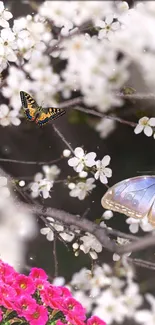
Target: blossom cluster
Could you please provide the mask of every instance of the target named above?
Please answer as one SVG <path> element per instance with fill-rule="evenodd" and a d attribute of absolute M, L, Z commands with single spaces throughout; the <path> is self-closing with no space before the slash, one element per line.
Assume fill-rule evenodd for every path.
<path fill-rule="evenodd" d="M 81 178 L 81 181 L 76 183 L 72 182 L 68 184 L 69 189 L 71 189 L 70 194 L 71 197 L 77 197 L 81 200 L 83 200 L 89 192 L 91 192 L 94 187 L 95 189 L 96 185 L 94 184 L 95 178 L 96 180 L 100 179 L 101 183 L 106 184 L 108 183 L 108 178 L 112 177 L 112 172 L 111 168 L 107 167 L 109 164 L 111 159 L 109 155 L 104 156 L 102 160 L 95 160 L 96 156 L 96 152 L 85 153 L 83 149 L 81 147 L 77 147 L 74 151 L 74 157 L 69 159 L 68 161 L 68 165 L 72 167 L 78 173 L 80 178 Z M 89 172 L 94 175 L 94 179 L 93 177 L 86 179 L 86 178 Z"/>
<path fill-rule="evenodd" d="M 135 134 L 140 134 L 138 133 L 144 132 L 145 135 L 149 137 L 153 136 L 155 140 L 155 118 L 151 117 L 153 118 L 149 118 L 145 116 L 140 119 L 139 120 L 137 125 L 135 129 L 134 130 Z"/>
<path fill-rule="evenodd" d="M 81 324 L 94 325 L 106 325 L 104 321 L 100 319 L 96 316 L 86 319 L 86 309 L 75 299 L 74 299 L 70 291 L 65 287 L 52 285 L 48 280 L 48 276 L 43 269 L 36 268 L 32 268 L 28 276 L 16 272 L 11 266 L 1 261 L 0 262 L 0 322 L 10 324 L 14 322 L 19 322 L 20 324 L 41 325 L 54 323 L 58 325 L 62 325 L 68 322 L 74 325 Z"/>
<path fill-rule="evenodd" d="M 138 284 L 134 280 L 134 271 L 124 258 L 123 263 L 116 273 L 110 266 L 106 264 L 102 264 L 102 266 L 94 265 L 93 272 L 85 268 L 74 274 L 69 284 L 69 288 L 71 288 L 73 294 L 76 299 L 78 299 L 87 310 L 88 312 L 93 311 L 99 317 L 103 318 L 109 325 L 115 322 L 119 324 L 124 322 L 123 320 L 136 318 L 136 313 L 141 312 L 137 310 L 142 306 L 143 298 L 140 292 Z"/>

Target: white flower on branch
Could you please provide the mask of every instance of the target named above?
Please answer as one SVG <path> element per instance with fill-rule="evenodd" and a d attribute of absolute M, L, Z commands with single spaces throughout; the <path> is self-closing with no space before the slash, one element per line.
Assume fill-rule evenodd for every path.
<path fill-rule="evenodd" d="M 11 12 L 10 13 L 7 9 L 6 10 L 2 1 L 0 1 L 0 26 L 2 26 L 4 28 L 8 28 L 9 26 L 8 20 L 10 20 L 13 16 Z"/>
<path fill-rule="evenodd" d="M 73 167 L 74 170 L 79 173 L 83 170 L 85 166 L 90 167 L 94 166 L 95 164 L 96 153 L 92 152 L 85 154 L 83 149 L 81 147 L 77 147 L 74 151 L 75 157 L 68 160 L 68 165 L 72 167 Z"/>
<path fill-rule="evenodd" d="M 46 235 L 47 240 L 49 241 L 53 241 L 54 239 L 54 230 L 58 233 L 60 237 L 61 237 L 67 242 L 69 242 L 73 240 L 74 238 L 74 233 L 70 232 L 71 231 L 65 232 L 64 230 L 64 226 L 61 225 L 56 223 L 54 219 L 50 217 L 47 217 L 48 222 L 49 222 L 53 229 L 53 230 L 49 227 L 48 226 L 44 228 L 43 227 L 40 231 L 41 234 Z"/>
<path fill-rule="evenodd" d="M 149 137 L 152 136 L 153 132 L 152 126 L 153 127 L 155 127 L 155 118 L 150 118 L 150 119 L 147 117 L 142 117 L 138 122 L 138 124 L 134 130 L 134 133 L 137 134 L 141 133 L 143 131 L 145 135 Z"/>
<path fill-rule="evenodd" d="M 96 180 L 97 179 L 100 179 L 101 183 L 105 184 L 108 183 L 108 179 L 106 178 L 110 178 L 112 175 L 112 170 L 106 166 L 110 165 L 108 164 L 110 163 L 110 159 L 111 159 L 109 155 L 107 155 L 100 161 L 99 159 L 96 163 L 96 168 L 97 170 L 94 176 Z"/>
<path fill-rule="evenodd" d="M 95 180 L 93 179 L 95 178 L 89 178 L 85 181 L 87 182 L 80 182 L 76 184 L 75 184 L 74 188 L 70 191 L 69 195 L 72 197 L 78 197 L 79 200 L 84 200 L 87 195 L 92 191 L 92 189 L 96 187 L 96 186 L 97 185 L 93 184 Z"/>
<path fill-rule="evenodd" d="M 86 233 L 84 236 L 80 237 L 80 241 L 84 242 L 80 245 L 79 249 L 80 248 L 85 254 L 87 254 L 89 253 L 92 258 L 93 259 L 97 259 L 98 257 L 97 253 L 100 253 L 102 250 L 102 246 L 98 240 L 97 241 L 96 237 L 91 234 L 87 232 Z"/>
<path fill-rule="evenodd" d="M 120 23 L 117 21 L 114 22 L 114 16 L 115 15 L 111 14 L 106 17 L 105 21 L 101 20 L 96 23 L 96 26 L 102 28 L 99 31 L 98 38 L 101 39 L 106 38 L 110 38 L 115 32 L 116 31 L 121 27 Z"/>
<path fill-rule="evenodd" d="M 11 124 L 17 126 L 19 126 L 21 122 L 19 118 L 18 117 L 18 111 L 14 110 L 9 110 L 8 106 L 4 104 L 1 104 L 0 107 L 0 125 L 4 126 L 4 127 L 9 125 Z"/>
<path fill-rule="evenodd" d="M 148 221 L 148 220 L 147 216 L 146 216 L 141 219 L 137 219 L 133 218 L 130 217 L 126 219 L 126 223 L 130 225 L 129 228 L 130 232 L 133 233 L 137 233 L 139 230 L 140 227 L 144 232 L 146 232 L 154 230 L 154 228 Z"/>
<path fill-rule="evenodd" d="M 34 180 L 36 180 L 29 185 L 31 190 L 31 194 L 33 198 L 35 198 L 39 196 L 40 194 L 42 195 L 44 199 L 46 199 L 50 197 L 50 191 L 53 186 L 53 181 L 50 181 L 44 178 L 45 179 L 42 179 L 43 175 L 40 173 L 36 174 L 36 175 Z"/>

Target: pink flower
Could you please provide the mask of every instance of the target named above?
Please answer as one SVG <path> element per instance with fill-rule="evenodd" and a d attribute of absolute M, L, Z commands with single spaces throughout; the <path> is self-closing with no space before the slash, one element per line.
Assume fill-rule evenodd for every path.
<path fill-rule="evenodd" d="M 58 286 L 56 287 L 59 288 L 61 291 L 61 297 L 65 298 L 70 297 L 72 297 L 71 291 L 67 288 L 66 287 Z"/>
<path fill-rule="evenodd" d="M 81 320 L 80 320 L 78 316 L 72 314 L 71 316 L 71 314 L 67 314 L 66 317 L 67 321 L 73 325 L 87 325 Z"/>
<path fill-rule="evenodd" d="M 33 294 L 35 291 L 35 286 L 33 280 L 27 276 L 20 274 L 18 274 L 15 280 L 14 287 L 15 288 L 18 295 L 27 294 Z"/>
<path fill-rule="evenodd" d="M 0 305 L 6 307 L 4 308 L 12 309 L 13 307 L 13 301 L 15 301 L 16 297 L 16 292 L 13 288 L 6 284 L 2 282 L 0 282 Z"/>
<path fill-rule="evenodd" d="M 10 276 L 13 278 L 16 274 L 16 273 L 12 266 L 11 266 L 6 263 L 4 263 L 1 259 L 0 262 L 0 277 L 5 283 L 5 279 Z"/>
<path fill-rule="evenodd" d="M 42 325 L 46 324 L 46 323 L 48 320 L 48 313 L 47 309 L 43 306 L 41 305 L 37 305 L 35 309 L 32 313 L 28 314 L 27 314 L 25 318 L 30 322 L 30 325 Z"/>
<path fill-rule="evenodd" d="M 25 296 L 21 296 L 17 299 L 19 300 L 16 300 L 14 304 L 14 308 L 18 314 L 18 316 L 23 317 L 27 318 L 26 317 L 26 316 L 29 312 L 29 314 L 35 311 L 37 304 L 35 298 L 34 300 L 31 296 L 23 295 Z"/>
<path fill-rule="evenodd" d="M 35 283 L 33 284 L 35 284 L 35 288 L 40 291 L 46 290 L 44 289 L 48 287 L 49 287 L 49 282 L 45 280 L 41 279 L 35 279 Z"/>
<path fill-rule="evenodd" d="M 94 316 L 90 317 L 87 321 L 87 325 L 106 325 L 106 323 L 98 317 L 97 316 Z"/>
<path fill-rule="evenodd" d="M 43 269 L 39 268 L 32 268 L 30 274 L 28 275 L 34 279 L 38 279 L 47 280 L 48 277 L 46 273 Z"/>
<path fill-rule="evenodd" d="M 86 310 L 79 302 L 78 302 L 73 298 L 71 297 L 69 297 L 65 299 L 63 305 L 64 309 L 64 313 L 67 317 L 67 315 L 71 315 L 71 316 L 73 315 L 77 317 L 82 320 L 85 320 L 86 318 L 86 314 L 85 316 Z"/>
<path fill-rule="evenodd" d="M 56 301 L 57 299 L 61 300 L 60 296 L 61 292 L 62 291 L 58 288 L 51 285 L 50 286 L 45 288 L 45 289 L 40 291 L 40 296 L 42 300 L 45 304 L 50 306 L 51 308 L 55 308 L 51 306 L 51 301 L 54 300 Z"/>

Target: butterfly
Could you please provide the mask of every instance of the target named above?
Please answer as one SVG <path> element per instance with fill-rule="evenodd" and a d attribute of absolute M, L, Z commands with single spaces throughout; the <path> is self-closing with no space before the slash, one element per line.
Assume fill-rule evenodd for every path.
<path fill-rule="evenodd" d="M 65 113 L 65 110 L 57 108 L 50 107 L 46 108 L 42 108 L 44 107 L 38 105 L 34 99 L 27 93 L 23 91 L 20 91 L 20 95 L 23 108 L 27 118 L 28 118 L 29 121 L 33 121 L 40 126 L 44 125 L 45 124 L 51 119 L 55 119 L 59 117 Z"/>
<path fill-rule="evenodd" d="M 119 212 L 124 214 L 127 216 L 140 219 L 147 215 L 149 222 L 152 226 L 155 226 L 155 176 L 137 176 L 139 177 L 130 178 L 122 181 L 109 188 L 102 198 L 101 203 L 104 208 Z"/>

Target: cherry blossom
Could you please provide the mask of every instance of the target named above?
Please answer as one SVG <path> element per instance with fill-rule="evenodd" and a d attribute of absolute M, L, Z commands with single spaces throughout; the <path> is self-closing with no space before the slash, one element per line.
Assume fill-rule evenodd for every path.
<path fill-rule="evenodd" d="M 39 196 L 41 193 L 43 197 L 45 199 L 46 199 L 50 197 L 50 191 L 53 186 L 53 182 L 46 179 L 39 179 L 41 180 L 36 181 L 30 184 L 31 194 L 33 198 L 35 198 Z"/>
<path fill-rule="evenodd" d="M 155 118 L 150 118 L 150 119 L 147 117 L 142 117 L 138 122 L 138 124 L 134 130 L 135 134 L 138 134 L 142 132 L 143 131 L 145 135 L 149 137 L 152 136 L 153 132 L 152 126 L 153 128 L 155 125 Z"/>
<path fill-rule="evenodd" d="M 44 165 L 42 168 L 45 174 L 45 177 L 46 179 L 51 181 L 51 180 L 53 181 L 57 178 L 61 171 L 57 166 L 58 165 L 54 165 L 50 166 Z"/>
<path fill-rule="evenodd" d="M 7 9 L 6 10 L 2 1 L 0 1 L 0 26 L 2 26 L 4 28 L 8 28 L 9 26 L 8 20 L 10 20 L 13 16 L 11 12 L 10 13 Z"/>
<path fill-rule="evenodd" d="M 80 172 L 84 169 L 85 166 L 90 167 L 94 166 L 95 164 L 96 153 L 92 152 L 85 154 L 83 149 L 79 147 L 77 147 L 74 151 L 75 157 L 68 160 L 68 165 L 72 167 L 73 167 L 74 170 L 79 173 Z"/>
<path fill-rule="evenodd" d="M 94 178 L 89 178 L 85 181 L 87 182 L 80 182 L 76 184 L 75 184 L 74 188 L 70 191 L 69 195 L 72 197 L 78 197 L 80 201 L 81 200 L 84 200 L 87 195 L 92 191 L 92 189 L 96 187 L 96 185 L 92 183 L 94 183 Z"/>
<path fill-rule="evenodd" d="M 117 20 L 117 22 L 112 21 L 114 20 L 114 15 L 112 14 L 106 17 L 105 21 L 98 21 L 98 23 L 96 25 L 102 29 L 99 31 L 98 38 L 100 39 L 107 38 L 105 37 L 109 38 L 114 35 L 113 34 L 113 33 L 120 28 L 120 24 Z"/>
<path fill-rule="evenodd" d="M 106 166 L 110 165 L 108 164 L 110 163 L 110 159 L 111 159 L 109 155 L 107 155 L 100 161 L 99 159 L 96 163 L 96 168 L 97 170 L 94 176 L 96 180 L 97 179 L 101 179 L 99 180 L 104 184 L 108 183 L 107 177 L 108 178 L 112 176 L 112 170 Z"/>
<path fill-rule="evenodd" d="M 17 126 L 19 126 L 21 122 L 19 118 L 18 117 L 18 111 L 12 110 L 10 111 L 7 105 L 3 104 L 1 104 L 0 107 L 0 125 L 5 127 L 6 126 L 10 125 L 11 124 Z"/>

